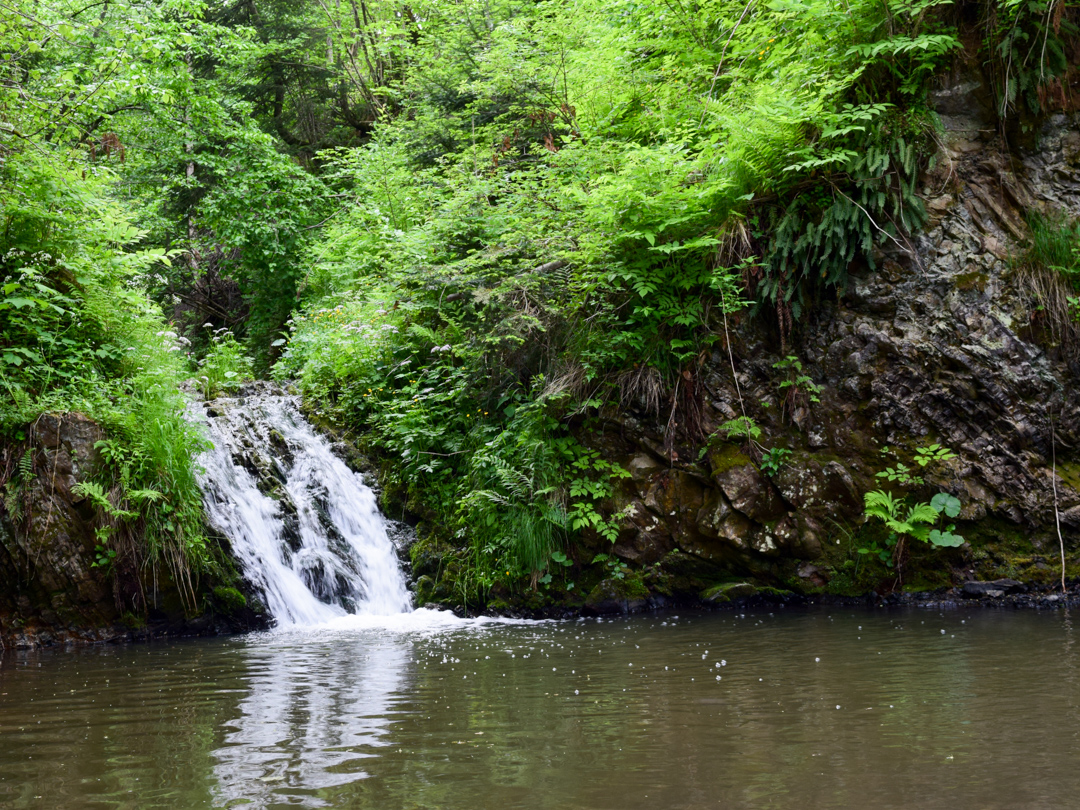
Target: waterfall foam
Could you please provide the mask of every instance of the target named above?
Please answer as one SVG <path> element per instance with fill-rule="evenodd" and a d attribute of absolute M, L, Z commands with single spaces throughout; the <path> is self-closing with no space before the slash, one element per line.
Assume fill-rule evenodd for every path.
<path fill-rule="evenodd" d="M 292 397 L 263 391 L 246 396 L 218 399 L 204 407 L 202 415 L 214 447 L 200 457 L 205 507 L 211 525 L 226 536 L 246 578 L 260 591 L 271 614 L 279 625 L 319 625 L 346 615 L 389 616 L 410 611 L 411 602 L 394 546 L 371 489 L 333 453 L 329 443 L 302 417 Z"/>

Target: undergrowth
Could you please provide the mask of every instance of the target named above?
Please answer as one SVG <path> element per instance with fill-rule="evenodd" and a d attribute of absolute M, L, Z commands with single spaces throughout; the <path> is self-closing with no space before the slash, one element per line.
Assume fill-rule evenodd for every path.
<path fill-rule="evenodd" d="M 541 13 L 495 4 L 488 28 L 465 31 L 436 13 L 429 24 L 446 47 L 414 56 L 396 95 L 402 114 L 380 123 L 366 148 L 324 153 L 325 178 L 350 199 L 311 250 L 311 266 L 276 375 L 297 379 L 306 399 L 384 459 L 384 478 L 445 542 L 468 552 L 463 596 L 480 601 L 490 587 L 535 589 L 557 553 L 561 560 L 584 537 L 601 546 L 616 539 L 619 517 L 604 510 L 624 473 L 616 463 L 575 440 L 589 420 L 612 408 L 631 407 L 667 425 L 667 452 L 679 435 L 701 441 L 701 373 L 706 356 L 723 341 L 722 320 L 752 304 L 788 338 L 815 301 L 844 289 L 852 266 L 873 263 L 883 245 L 907 249 L 906 236 L 926 221 L 914 184 L 932 151 L 934 120 L 924 106 L 926 80 L 960 45 L 942 2 L 843 5 L 825 0 L 756 6 L 715 0 L 700 7 L 589 2 L 559 5 Z"/>
<path fill-rule="evenodd" d="M 103 192 L 112 178 L 105 170 L 88 174 L 30 151 L 8 151 L 0 168 L 0 377 L 4 395 L 0 405 L 0 441 L 21 452 L 20 464 L 32 456 L 26 449 L 40 413 L 82 412 L 101 424 L 108 438 L 97 446 L 101 462 L 84 491 L 95 509 L 99 563 L 127 581 L 122 590 L 143 609 L 141 581 L 148 567 L 160 565 L 172 575 L 190 608 L 196 601 L 191 578 L 212 566 L 202 527 L 202 504 L 192 461 L 206 442 L 183 417 L 184 402 L 177 386 L 186 375 L 185 361 L 158 313 L 132 281 L 150 266 L 169 259 L 162 249 L 139 249 L 140 234 Z M 21 475 L 7 476 L 5 504 L 18 504 L 18 487 L 41 470 L 19 468 Z M 20 526 L 27 514 L 13 515 Z"/>

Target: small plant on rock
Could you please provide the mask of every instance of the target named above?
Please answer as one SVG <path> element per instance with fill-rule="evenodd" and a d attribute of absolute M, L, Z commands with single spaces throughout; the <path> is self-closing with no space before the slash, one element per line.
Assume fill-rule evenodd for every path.
<path fill-rule="evenodd" d="M 777 447 L 764 451 L 760 465 L 761 470 L 771 477 L 776 476 L 781 470 L 792 453 L 787 449 Z"/>
<path fill-rule="evenodd" d="M 952 518 L 959 514 L 961 504 L 957 498 L 947 493 L 938 493 L 928 502 L 918 502 L 909 506 L 906 498 L 896 498 L 889 492 L 879 490 L 864 494 L 865 516 L 882 521 L 890 531 L 884 548 L 875 542 L 857 550 L 860 554 L 876 556 L 889 567 L 900 566 L 906 540 L 910 538 L 938 547 L 957 547 L 963 544 L 965 538 L 955 533 L 955 524 L 939 525 L 942 515 Z"/>
<path fill-rule="evenodd" d="M 926 482 L 922 476 L 915 474 L 915 470 L 902 462 L 897 462 L 895 466 L 876 473 L 876 477 L 899 484 L 905 487 L 921 486 Z M 921 468 L 925 468 L 932 463 L 945 462 L 958 457 L 950 449 L 937 444 L 933 444 L 928 446 L 916 448 L 914 462 Z M 882 453 L 888 452 L 888 448 L 883 448 Z"/>
<path fill-rule="evenodd" d="M 773 364 L 773 368 L 779 371 L 787 372 L 787 379 L 781 381 L 778 386 L 781 393 L 782 411 L 787 413 L 789 419 L 793 419 L 796 409 L 801 405 L 807 405 L 820 402 L 821 389 L 803 370 L 801 362 L 797 357 L 790 355 Z"/>

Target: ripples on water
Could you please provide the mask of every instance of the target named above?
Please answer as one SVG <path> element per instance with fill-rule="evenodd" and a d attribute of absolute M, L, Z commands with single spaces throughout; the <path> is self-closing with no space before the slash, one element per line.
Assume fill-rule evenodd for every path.
<path fill-rule="evenodd" d="M 464 622 L 426 612 L 382 619 L 347 617 L 315 630 L 268 633 L 241 638 L 5 656 L 0 664 L 0 807 L 108 808 L 282 807 L 399 808 L 571 808 L 1054 808 L 1075 806 L 1080 795 L 1077 650 L 1069 618 L 1063 614 L 849 610 L 638 617 L 626 620 L 535 623 Z"/>

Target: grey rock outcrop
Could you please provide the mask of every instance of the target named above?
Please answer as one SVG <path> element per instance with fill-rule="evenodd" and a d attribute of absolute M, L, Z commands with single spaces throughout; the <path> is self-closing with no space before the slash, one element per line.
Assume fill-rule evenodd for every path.
<path fill-rule="evenodd" d="M 706 452 L 691 436 L 665 437 L 663 428 L 639 412 L 610 418 L 607 450 L 632 472 L 614 503 L 623 519 L 614 553 L 645 566 L 677 550 L 741 573 L 794 580 L 799 560 L 819 560 L 825 543 L 862 524 L 862 493 L 883 486 L 875 473 L 902 460 L 910 464 L 915 448 L 936 443 L 954 450 L 957 458 L 922 469 L 929 489 L 954 493 L 963 503 L 960 519 L 973 537 L 1006 530 L 1056 544 L 1055 507 L 1070 548 L 1080 539 L 1080 411 L 1075 404 L 1080 351 L 1044 326 L 1038 300 L 1011 258 L 1020 254 L 1027 231 L 1025 213 L 1034 210 L 1080 216 L 1080 113 L 1056 114 L 1044 120 L 1038 142 L 1025 149 L 1009 149 L 999 137 L 983 84 L 968 74 L 934 96 L 945 127 L 936 167 L 922 179 L 931 219 L 923 233 L 879 251 L 877 271 L 854 268 L 850 282 L 835 301 L 821 303 L 785 344 L 758 319 L 733 326 L 732 357 L 718 349 L 699 375 L 705 434 L 744 411 L 762 428 L 761 445 L 785 448 L 792 455 L 770 476 L 748 445 L 713 443 Z M 788 378 L 773 365 L 793 354 L 820 391 L 820 401 L 785 408 L 779 383 Z M 825 573 L 815 569 L 813 580 L 819 585 Z"/>

